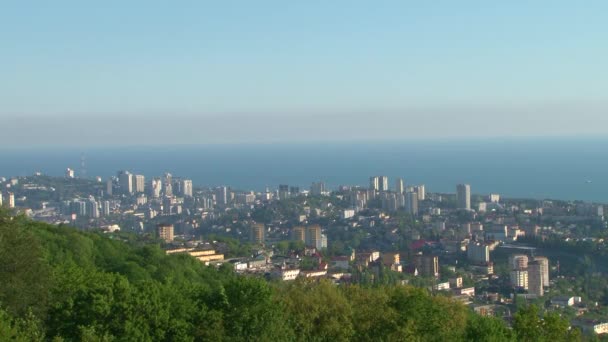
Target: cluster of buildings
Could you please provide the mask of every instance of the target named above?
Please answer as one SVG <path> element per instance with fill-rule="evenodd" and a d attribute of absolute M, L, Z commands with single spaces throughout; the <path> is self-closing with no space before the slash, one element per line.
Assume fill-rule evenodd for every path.
<path fill-rule="evenodd" d="M 543 296 L 545 288 L 550 286 L 549 271 L 549 259 L 543 256 L 534 256 L 530 257 L 525 254 L 514 254 L 509 257 L 508 264 L 511 270 L 510 273 L 510 280 L 513 287 L 525 290 L 530 294 L 540 297 Z"/>

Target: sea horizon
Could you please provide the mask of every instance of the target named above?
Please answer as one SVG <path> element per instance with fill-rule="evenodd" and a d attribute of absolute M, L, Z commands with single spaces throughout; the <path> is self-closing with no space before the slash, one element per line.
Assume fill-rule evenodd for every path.
<path fill-rule="evenodd" d="M 498 193 L 504 197 L 541 199 L 574 200 L 608 203 L 608 179 L 604 176 L 608 171 L 608 137 L 580 137 L 508 138 L 426 139 L 391 141 L 258 143 L 244 144 L 199 144 L 108 146 L 60 146 L 0 148 L 0 176 L 6 177 L 31 175 L 37 172 L 52 176 L 62 176 L 68 167 L 75 169 L 77 176 L 81 171 L 81 156 L 85 157 L 87 177 L 110 177 L 120 170 L 126 170 L 145 175 L 148 179 L 169 172 L 176 176 L 192 179 L 196 187 L 210 187 L 224 185 L 241 190 L 263 191 L 266 187 L 275 188 L 282 183 L 307 189 L 312 182 L 324 181 L 331 190 L 343 184 L 367 186 L 369 177 L 375 175 L 387 175 L 392 189 L 395 178 L 403 178 L 407 185 L 425 184 L 428 192 L 454 193 L 457 183 L 470 183 L 474 194 Z"/>

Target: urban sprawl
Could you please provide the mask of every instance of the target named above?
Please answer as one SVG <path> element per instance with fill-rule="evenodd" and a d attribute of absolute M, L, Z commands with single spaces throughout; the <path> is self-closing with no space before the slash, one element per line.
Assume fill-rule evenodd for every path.
<path fill-rule="evenodd" d="M 402 179 L 395 179 L 391 188 L 387 176 L 371 176 L 368 186 L 341 186 L 330 190 L 321 182 L 314 182 L 306 189 L 284 184 L 259 192 L 236 189 L 226 186 L 207 188 L 197 187 L 191 180 L 166 174 L 149 180 L 143 175 L 122 171 L 110 179 L 77 177 L 72 169 L 67 169 L 64 177 L 50 177 L 39 173 L 25 177 L 0 178 L 0 205 L 37 220 L 87 230 L 100 229 L 109 234 L 131 233 L 149 236 L 151 240 L 162 243 L 167 254 L 186 253 L 209 265 L 230 264 L 236 273 L 286 281 L 298 278 L 325 279 L 338 283 L 375 284 L 407 284 L 427 288 L 431 293 L 448 295 L 468 305 L 478 314 L 496 316 L 509 321 L 518 306 L 533 303 L 568 317 L 572 325 L 597 334 L 608 333 L 608 283 L 603 261 L 608 253 L 605 239 L 607 230 L 603 204 L 572 201 L 503 198 L 498 194 L 473 194 L 469 184 L 455 185 L 455 193 L 426 192 L 425 185 L 409 185 Z"/>

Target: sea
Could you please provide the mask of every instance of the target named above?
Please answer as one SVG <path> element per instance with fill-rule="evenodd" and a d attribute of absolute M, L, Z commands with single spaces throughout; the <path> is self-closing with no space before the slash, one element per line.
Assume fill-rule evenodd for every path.
<path fill-rule="evenodd" d="M 166 172 L 193 180 L 195 186 L 206 187 L 225 185 L 234 189 L 263 191 L 266 187 L 275 188 L 281 183 L 307 190 L 312 182 L 324 181 L 330 190 L 342 185 L 368 185 L 370 175 L 385 175 L 389 177 L 389 186 L 393 186 L 395 177 L 404 178 L 406 185 L 426 184 L 427 192 L 454 193 L 457 183 L 469 183 L 474 194 L 497 193 L 504 197 L 521 198 L 575 200 L 608 203 L 608 138 L 585 139 L 581 138 L 524 138 L 492 139 L 473 139 L 375 142 L 279 143 L 205 145 L 127 146 L 97 147 L 24 147 L 16 148 L 0 147 L 0 177 L 25 176 L 40 172 L 47 175 L 62 176 L 68 166 L 76 171 L 77 176 L 81 172 L 83 159 L 87 177 L 100 176 L 106 178 L 116 174 L 121 169 L 151 177 L 160 176 Z"/>

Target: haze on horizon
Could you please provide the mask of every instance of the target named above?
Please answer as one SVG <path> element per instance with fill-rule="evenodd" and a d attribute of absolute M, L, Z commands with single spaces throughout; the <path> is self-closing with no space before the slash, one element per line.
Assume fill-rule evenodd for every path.
<path fill-rule="evenodd" d="M 444 1 L 429 3 L 406 1 L 324 1 L 290 2 L 281 1 L 237 2 L 192 1 L 159 3 L 133 0 L 100 2 L 62 1 L 32 3 L 16 2 L 0 4 L 0 116 L 4 146 L 80 144 L 84 145 L 119 144 L 334 141 L 533 136 L 600 136 L 608 133 L 608 59 L 606 2 L 534 1 L 489 2 L 475 1 Z"/>

